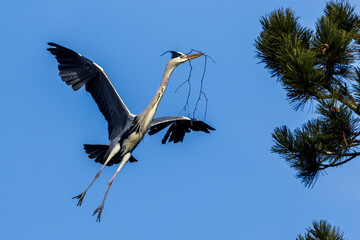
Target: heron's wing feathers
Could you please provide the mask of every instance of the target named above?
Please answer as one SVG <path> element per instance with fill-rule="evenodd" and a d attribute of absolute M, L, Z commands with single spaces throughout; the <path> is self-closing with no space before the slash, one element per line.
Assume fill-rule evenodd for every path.
<path fill-rule="evenodd" d="M 210 134 L 210 130 L 216 130 L 210 126 L 202 121 L 182 116 L 169 116 L 167 117 L 162 117 L 153 119 L 149 132 L 149 136 L 155 134 L 162 130 L 171 125 L 167 131 L 162 141 L 164 145 L 167 141 L 176 143 L 178 142 L 182 142 L 184 137 L 187 132 L 196 131 L 202 131 Z"/>
<path fill-rule="evenodd" d="M 55 56 L 59 64 L 58 67 L 60 72 L 59 74 L 61 78 L 67 85 L 71 85 L 75 92 L 85 85 L 85 89 L 91 94 L 108 123 L 109 140 L 111 140 L 117 136 L 122 131 L 128 120 L 132 115 L 116 91 L 105 72 L 100 66 L 78 53 L 54 43 L 47 43 L 52 47 L 47 49 Z"/>

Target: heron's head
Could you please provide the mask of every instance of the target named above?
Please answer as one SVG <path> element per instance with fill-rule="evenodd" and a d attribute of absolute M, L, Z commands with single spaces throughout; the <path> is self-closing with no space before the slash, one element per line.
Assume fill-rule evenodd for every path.
<path fill-rule="evenodd" d="M 172 55 L 171 60 L 170 58 L 169 64 L 174 64 L 175 66 L 175 67 L 190 60 L 197 58 L 203 55 L 204 55 L 204 53 L 188 54 L 184 54 L 180 52 L 170 51 L 169 51 Z"/>

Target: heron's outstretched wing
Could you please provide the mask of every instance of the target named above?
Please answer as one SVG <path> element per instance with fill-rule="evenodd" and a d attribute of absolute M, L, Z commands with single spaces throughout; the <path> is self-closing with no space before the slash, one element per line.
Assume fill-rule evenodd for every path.
<path fill-rule="evenodd" d="M 184 137 L 187 132 L 191 132 L 191 130 L 196 131 L 202 131 L 210 134 L 210 130 L 216 130 L 210 126 L 202 121 L 182 116 L 169 116 L 167 117 L 162 117 L 153 119 L 149 132 L 149 136 L 155 134 L 162 130 L 171 125 L 167 131 L 162 141 L 164 145 L 167 141 L 176 143 L 178 142 L 182 142 Z"/>
<path fill-rule="evenodd" d="M 133 116 L 128 109 L 116 91 L 104 70 L 94 62 L 71 50 L 54 43 L 47 43 L 52 47 L 47 49 L 55 56 L 59 64 L 58 68 L 60 72 L 59 75 L 64 82 L 68 85 L 71 85 L 75 92 L 85 85 L 85 90 L 91 93 L 91 94 L 108 123 L 109 140 L 111 140 L 117 136 L 124 128 L 128 120 L 132 118 Z"/>

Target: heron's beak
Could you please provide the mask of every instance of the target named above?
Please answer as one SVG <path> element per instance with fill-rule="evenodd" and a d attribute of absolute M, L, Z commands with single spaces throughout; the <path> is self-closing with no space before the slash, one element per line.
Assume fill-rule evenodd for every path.
<path fill-rule="evenodd" d="M 190 60 L 197 58 L 205 54 L 203 53 L 196 53 L 198 54 L 193 54 L 187 55 L 187 59 Z"/>

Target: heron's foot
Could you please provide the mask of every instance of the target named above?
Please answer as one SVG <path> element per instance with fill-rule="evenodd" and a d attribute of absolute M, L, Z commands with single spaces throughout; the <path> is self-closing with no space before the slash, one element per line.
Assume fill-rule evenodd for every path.
<path fill-rule="evenodd" d="M 104 205 L 102 204 L 94 211 L 93 216 L 97 213 L 98 214 L 97 217 L 96 221 L 99 222 L 100 222 L 101 214 L 103 210 Z"/>
<path fill-rule="evenodd" d="M 77 205 L 77 206 L 81 206 L 82 204 L 83 198 L 85 197 L 86 191 L 85 191 L 80 194 L 72 198 L 73 199 L 79 199 Z"/>

